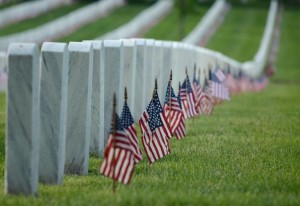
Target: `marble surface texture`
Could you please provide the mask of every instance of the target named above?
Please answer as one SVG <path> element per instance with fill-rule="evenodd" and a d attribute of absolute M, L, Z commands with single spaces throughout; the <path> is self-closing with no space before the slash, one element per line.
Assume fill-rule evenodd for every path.
<path fill-rule="evenodd" d="M 121 89 L 125 87 L 127 88 L 127 93 L 128 97 L 127 102 L 131 112 L 132 112 L 134 107 L 135 107 L 135 102 L 134 100 L 135 96 L 135 92 L 136 72 L 136 45 L 135 40 L 125 39 L 127 40 L 121 40 L 123 41 L 123 45 L 121 53 L 122 61 L 121 69 L 122 73 L 121 76 L 121 80 L 122 84 L 120 92 L 120 97 L 121 99 L 124 95 L 124 89 Z M 123 103 L 121 100 L 121 110 L 123 106 Z M 135 121 L 139 121 L 136 118 Z"/>
<path fill-rule="evenodd" d="M 117 106 L 123 103 L 123 96 L 121 97 L 118 96 L 120 89 L 120 76 L 121 58 L 121 54 L 122 40 L 107 40 L 103 42 L 101 56 L 102 61 L 101 62 L 100 74 L 101 83 L 100 88 L 101 86 L 100 93 L 100 138 L 104 140 L 104 145 L 106 146 L 109 133 L 110 133 L 111 125 L 113 97 L 113 94 L 116 93 L 117 99 Z"/>
<path fill-rule="evenodd" d="M 162 77 L 161 88 L 163 93 L 162 94 L 162 101 L 164 101 L 166 93 L 167 86 L 170 78 L 170 72 L 172 68 L 172 43 L 168 42 L 163 42 L 162 46 L 163 64 L 162 69 L 163 67 L 162 73 Z M 172 86 L 174 89 L 173 80 L 172 82 Z M 175 88 L 177 89 L 178 88 L 177 84 Z M 176 74 L 173 72 L 174 73 L 172 76 Z M 175 91 L 177 91 L 176 89 Z"/>
<path fill-rule="evenodd" d="M 145 97 L 145 101 L 143 106 L 144 110 L 145 110 L 150 101 L 151 101 L 154 87 L 155 83 L 155 78 L 157 78 L 154 73 L 154 67 L 156 67 L 157 66 L 155 62 L 154 48 L 155 40 L 151 39 L 146 39 L 146 51 L 145 49 L 146 64 L 144 70 L 144 78 L 145 76 L 144 85 L 145 85 L 144 89 Z"/>
<path fill-rule="evenodd" d="M 142 114 L 146 108 L 145 94 L 145 90 L 146 84 L 147 84 L 145 75 L 146 71 L 146 61 L 145 52 L 146 54 L 145 40 L 143 39 L 137 39 L 136 42 L 137 53 L 136 64 L 136 71 L 135 92 L 135 106 L 132 112 L 132 113 L 134 120 L 138 122 Z"/>
<path fill-rule="evenodd" d="M 101 47 L 103 42 L 101 41 L 83 41 L 86 42 L 91 42 L 93 46 L 93 77 L 92 94 L 92 98 L 91 119 L 91 128 L 90 143 L 89 150 L 90 154 L 94 154 L 98 156 L 103 156 L 104 152 L 104 139 L 100 137 L 100 104 L 100 88 L 101 80 L 100 82 L 101 73 L 100 75 L 101 55 L 101 51 L 102 53 Z"/>
<path fill-rule="evenodd" d="M 68 47 L 69 53 L 68 89 L 68 100 L 67 121 L 66 140 L 65 163 L 65 173 L 70 174 L 87 175 L 88 173 L 89 147 L 90 135 L 91 113 L 92 76 L 93 66 L 92 43 L 87 42 L 70 42 Z"/>
<path fill-rule="evenodd" d="M 48 184 L 63 184 L 64 171 L 65 149 L 66 126 L 67 104 L 68 72 L 68 57 L 67 44 L 63 43 L 53 43 L 47 42 L 42 45 L 41 58 L 41 106 L 40 110 L 41 114 L 40 135 L 39 166 L 39 181 Z"/>
<path fill-rule="evenodd" d="M 40 116 L 39 112 L 40 96 L 40 73 L 38 47 L 34 44 L 28 43 L 14 43 L 10 45 L 8 52 L 8 65 L 9 69 L 8 92 L 7 99 L 6 152 L 5 179 L 5 194 L 13 194 L 32 195 L 37 196 L 38 192 L 38 184 L 39 130 Z"/>
<path fill-rule="evenodd" d="M 160 102 L 163 103 L 165 94 L 164 96 L 165 91 L 162 90 L 162 86 L 163 78 L 162 74 L 163 72 L 163 56 L 162 41 L 155 41 L 154 48 L 154 59 L 153 57 L 154 72 L 153 70 L 155 78 L 157 78 L 158 87 L 158 91 L 157 91 L 159 96 Z"/>

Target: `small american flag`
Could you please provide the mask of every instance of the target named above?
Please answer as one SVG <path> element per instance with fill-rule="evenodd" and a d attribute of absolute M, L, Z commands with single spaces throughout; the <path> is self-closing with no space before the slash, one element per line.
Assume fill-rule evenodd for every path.
<path fill-rule="evenodd" d="M 158 160 L 170 153 L 169 146 L 168 147 L 169 142 L 168 139 L 171 138 L 171 131 L 168 124 L 167 120 L 164 114 L 158 97 L 157 92 L 155 92 L 154 97 L 150 102 L 146 109 L 143 113 L 139 121 L 142 133 L 142 140 L 143 146 L 150 165 L 157 160 Z"/>
<path fill-rule="evenodd" d="M 200 105 L 200 98 L 202 94 L 202 92 L 200 84 L 200 80 L 197 80 L 194 74 L 193 82 L 193 86 L 195 97 L 195 106 L 199 114 L 200 115 L 202 111 L 201 112 Z"/>
<path fill-rule="evenodd" d="M 167 118 L 169 125 L 171 129 L 172 134 L 174 134 L 175 131 L 179 125 L 180 122 L 183 114 L 182 113 L 178 100 L 175 95 L 172 86 L 170 86 L 170 81 L 169 81 L 166 92 L 165 100 L 163 109 L 164 111 L 164 113 Z M 169 101 L 170 93 L 171 91 L 171 98 L 170 102 Z M 171 103 L 171 109 L 169 104 L 170 103 Z"/>
<path fill-rule="evenodd" d="M 212 96 L 213 96 L 220 99 L 224 100 L 226 99 L 230 99 L 229 94 L 229 89 L 225 86 L 224 81 L 226 77 L 220 69 L 219 69 L 214 73 L 212 74 L 212 78 L 210 83 L 211 91 Z M 221 72 L 224 75 L 223 77 L 221 74 Z"/>
<path fill-rule="evenodd" d="M 111 133 L 109 137 L 107 146 L 105 150 L 104 159 L 100 167 L 100 173 L 107 177 L 111 178 L 122 183 L 127 184 L 129 183 L 136 164 L 135 161 L 133 149 L 130 143 L 128 136 L 123 127 L 120 119 L 117 114 L 115 114 L 116 122 L 116 130 L 115 134 Z"/>
<path fill-rule="evenodd" d="M 136 130 L 134 126 L 134 121 L 132 117 L 131 113 L 126 101 L 125 102 L 123 108 L 122 114 L 121 116 L 122 124 L 124 127 L 124 128 L 128 135 L 131 146 L 132 145 L 134 153 L 136 163 L 140 162 L 142 159 L 142 153 L 140 148 L 139 147 L 138 143 L 137 134 Z"/>
<path fill-rule="evenodd" d="M 183 83 L 181 87 L 181 92 L 180 92 L 182 103 L 183 112 L 185 119 L 188 118 L 190 118 L 196 116 L 198 112 L 197 113 L 197 109 L 195 105 L 195 98 L 188 76 Z"/>
<path fill-rule="evenodd" d="M 176 130 L 175 131 L 176 138 L 179 140 L 185 137 L 186 135 L 186 133 L 184 121 L 184 116 L 182 115 L 178 126 Z M 182 110 L 181 100 L 180 89 L 179 90 L 177 98 L 179 105 L 180 109 Z"/>

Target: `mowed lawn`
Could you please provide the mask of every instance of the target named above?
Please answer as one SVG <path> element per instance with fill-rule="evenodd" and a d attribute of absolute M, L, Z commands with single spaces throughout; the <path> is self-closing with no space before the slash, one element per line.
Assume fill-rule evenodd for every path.
<path fill-rule="evenodd" d="M 91 40 L 101 36 L 119 27 L 128 22 L 141 12 L 148 7 L 148 5 L 142 4 L 139 4 L 135 5 L 126 5 L 114 11 L 109 15 L 103 18 L 100 18 L 80 28 L 71 34 L 67 36 L 61 38 L 56 41 L 66 42 L 73 41 Z"/>
<path fill-rule="evenodd" d="M 64 5 L 54 9 L 46 13 L 41 14 L 33 18 L 28 19 L 15 23 L 6 26 L 2 28 L 0 28 L 0 36 L 5 36 L 24 31 L 38 27 L 43 25 L 44 24 L 54 20 L 67 14 L 75 10 L 87 5 L 87 3 L 73 3 L 69 5 Z"/>
<path fill-rule="evenodd" d="M 179 31 L 180 26 L 179 9 L 175 7 L 174 7 L 169 15 L 168 15 L 155 26 L 145 33 L 144 37 L 147 38 L 153 38 L 161 40 L 180 41 L 181 39 Z M 210 7 L 212 5 L 207 5 L 201 4 L 197 7 L 194 7 L 192 11 L 189 11 L 186 15 L 184 23 L 184 36 L 188 35 L 195 27 L 201 20 L 201 19 L 205 14 Z"/>
<path fill-rule="evenodd" d="M 300 48 L 297 43 L 300 36 L 300 11 L 287 9 L 284 13 L 282 24 L 281 43 L 276 64 L 277 68 L 277 75 L 264 92 L 260 93 L 249 93 L 234 97 L 230 101 L 216 107 L 213 116 L 196 118 L 187 122 L 188 137 L 180 141 L 172 139 L 171 144 L 172 154 L 159 161 L 149 168 L 145 156 L 143 161 L 137 165 L 130 186 L 118 185 L 116 195 L 112 191 L 112 181 L 98 174 L 98 167 L 102 160 L 92 156 L 90 160 L 89 176 L 66 176 L 64 186 L 48 186 L 39 184 L 39 198 L 27 197 L 4 196 L 4 191 L 0 192 L 0 205 L 299 205 L 300 201 L 300 87 L 300 60 L 297 56 L 300 52 Z M 253 27 L 258 27 L 253 32 L 262 34 L 263 29 L 258 26 L 256 21 L 250 20 L 256 16 L 246 15 L 248 11 L 238 12 L 233 8 L 234 18 L 229 17 L 221 27 L 220 32 L 213 37 L 209 45 L 213 45 L 215 49 L 241 60 L 250 60 L 255 53 L 259 43 L 255 33 L 238 39 L 230 32 L 226 32 L 226 27 L 231 27 L 233 23 L 238 27 L 244 27 L 240 31 L 241 35 Z M 5 113 L 5 96 L 2 92 L 0 96 L 0 153 L 0 166 L 2 177 L 0 181 L 0 188 L 4 188 L 4 159 Z M 266 10 L 257 9 L 263 14 L 259 21 L 265 22 Z M 225 41 L 231 41 L 236 38 L 234 49 Z M 217 37 L 222 35 L 224 39 Z"/>

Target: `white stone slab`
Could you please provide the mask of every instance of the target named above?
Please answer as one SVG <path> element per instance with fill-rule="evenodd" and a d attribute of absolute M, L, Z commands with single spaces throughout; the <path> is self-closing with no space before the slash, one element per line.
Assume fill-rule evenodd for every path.
<path fill-rule="evenodd" d="M 162 45 L 163 53 L 163 64 L 162 75 L 161 89 L 161 101 L 163 105 L 165 98 L 167 86 L 170 78 L 170 72 L 172 68 L 172 43 L 170 42 L 164 41 Z M 173 81 L 172 79 L 172 84 L 173 88 L 178 88 L 178 84 L 176 84 L 176 87 L 174 87 Z"/>
<path fill-rule="evenodd" d="M 163 68 L 163 54 L 162 41 L 155 41 L 154 48 L 154 52 L 153 65 L 154 65 L 153 69 L 154 77 L 157 78 L 158 86 L 158 93 L 161 104 L 162 103 L 164 99 L 164 97 L 162 89 L 163 75 L 162 76 Z M 152 91 L 154 87 L 152 85 Z M 148 102 L 149 103 L 150 99 Z M 150 93 L 152 94 L 152 92 Z"/>
<path fill-rule="evenodd" d="M 99 86 L 101 87 L 100 92 L 100 139 L 104 139 L 105 146 L 106 145 L 109 133 L 111 128 L 112 108 L 112 104 L 113 94 L 120 95 L 120 90 L 124 91 L 121 87 L 120 80 L 121 56 L 121 52 L 122 42 L 121 40 L 107 40 L 103 42 L 102 47 L 103 52 L 101 52 L 101 66 L 100 73 L 101 83 L 104 83 Z M 123 99 L 123 94 L 122 97 L 117 96 L 117 102 L 118 113 L 120 113 L 120 108 L 118 105 L 120 105 Z"/>
<path fill-rule="evenodd" d="M 120 96 L 121 100 L 123 96 L 122 93 L 122 88 L 127 88 L 128 99 L 127 102 L 129 107 L 131 111 L 132 112 L 135 106 L 135 94 L 136 86 L 135 88 L 136 78 L 136 62 L 137 52 L 135 40 L 129 39 L 123 39 L 123 45 L 121 53 L 122 62 L 121 69 L 122 73 L 121 74 L 121 78 L 120 83 L 122 83 L 121 89 L 120 92 L 121 92 Z M 121 102 L 121 106 L 123 107 L 123 105 L 122 100 Z M 136 122 L 139 119 L 135 119 Z"/>
<path fill-rule="evenodd" d="M 40 135 L 39 168 L 39 181 L 48 184 L 63 184 L 64 171 L 65 149 L 66 125 L 68 86 L 68 63 L 69 59 L 67 48 L 67 44 L 63 43 L 53 43 L 47 42 L 42 45 L 41 60 L 41 106 L 40 110 L 41 114 Z"/>
<path fill-rule="evenodd" d="M 67 120 L 66 143 L 65 173 L 69 174 L 88 175 L 89 148 L 91 115 L 91 104 L 92 82 L 93 62 L 92 47 L 91 43 L 85 42 L 71 42 L 68 47 L 69 53 L 69 71 L 68 75 L 69 80 L 68 89 L 68 101 Z"/>
<path fill-rule="evenodd" d="M 8 92 L 7 99 L 6 152 L 5 183 L 5 194 L 14 194 L 33 195 L 37 196 L 38 192 L 38 172 L 39 140 L 39 131 L 40 115 L 39 111 L 40 105 L 40 73 L 38 47 L 34 44 L 24 43 L 14 43 L 10 45 L 8 52 L 8 65 L 9 69 Z"/>
<path fill-rule="evenodd" d="M 136 71 L 135 92 L 135 106 L 132 112 L 133 117 L 135 121 L 138 121 L 146 107 L 143 106 L 147 104 L 145 100 L 145 94 L 146 80 L 145 74 L 146 72 L 146 55 L 145 57 L 146 51 L 146 45 L 145 47 L 146 41 L 143 39 L 136 39 L 136 47 L 137 51 L 136 64 Z"/>
<path fill-rule="evenodd" d="M 102 41 L 83 41 L 86 42 L 91 42 L 93 46 L 93 75 L 92 104 L 91 125 L 91 129 L 90 144 L 89 149 L 90 154 L 94 154 L 98 156 L 102 156 L 104 152 L 104 139 L 100 138 L 100 106 L 100 85 L 104 83 L 100 81 L 100 76 L 101 54 Z"/>
<path fill-rule="evenodd" d="M 157 66 L 155 63 L 155 53 L 154 55 L 155 50 L 154 49 L 155 41 L 151 39 L 146 39 L 146 43 L 145 56 L 146 58 L 144 72 L 144 83 L 145 101 L 143 105 L 144 111 L 152 98 L 153 91 L 155 83 L 155 78 L 157 78 L 154 71 L 156 69 L 153 69 Z"/>

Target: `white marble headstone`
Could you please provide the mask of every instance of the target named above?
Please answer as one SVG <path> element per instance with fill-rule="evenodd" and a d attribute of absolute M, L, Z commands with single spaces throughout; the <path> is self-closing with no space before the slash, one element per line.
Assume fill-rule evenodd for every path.
<path fill-rule="evenodd" d="M 163 99 L 160 101 L 164 101 L 165 99 L 166 91 L 167 87 L 170 77 L 170 72 L 172 68 L 172 44 L 173 43 L 164 41 L 162 45 L 163 53 L 163 59 L 162 80 L 161 78 L 162 82 L 159 84 L 161 84 L 162 96 Z M 172 79 L 172 85 L 174 89 L 174 87 L 173 80 Z M 178 84 L 177 83 L 175 88 L 176 88 Z M 174 73 L 174 71 L 171 72 Z M 177 91 L 176 89 L 174 90 Z M 173 79 L 173 77 L 171 78 Z"/>
<path fill-rule="evenodd" d="M 63 184 L 64 171 L 65 149 L 66 125 L 67 105 L 68 73 L 69 69 L 68 68 L 69 59 L 67 48 L 67 44 L 63 43 L 53 43 L 47 42 L 42 45 L 41 60 L 41 106 L 40 110 L 41 116 L 40 132 L 39 171 L 39 178 L 40 182 L 48 184 Z"/>
<path fill-rule="evenodd" d="M 102 156 L 104 153 L 104 139 L 100 137 L 100 131 L 101 133 L 100 124 L 100 88 L 104 83 L 100 81 L 101 75 L 100 76 L 101 54 L 102 50 L 101 49 L 103 41 L 83 41 L 86 42 L 91 42 L 93 46 L 93 76 L 92 97 L 92 104 L 91 125 L 91 132 L 90 141 L 89 152 L 98 156 Z"/>
<path fill-rule="evenodd" d="M 153 69 L 157 66 L 155 60 L 155 53 L 154 55 L 155 50 L 154 49 L 155 41 L 151 39 L 146 39 L 146 47 L 145 52 L 146 62 L 144 70 L 144 76 L 145 80 L 144 83 L 145 101 L 143 107 L 145 111 L 146 107 L 149 103 L 152 98 L 153 94 L 153 91 L 155 83 L 155 78 L 157 78 L 154 71 L 156 69 Z"/>
<path fill-rule="evenodd" d="M 145 53 L 146 55 L 146 50 L 145 43 L 146 45 L 146 40 L 142 39 L 136 39 L 136 47 L 137 51 L 136 64 L 136 71 L 135 92 L 135 102 L 134 104 L 135 106 L 132 112 L 133 113 L 133 117 L 135 121 L 138 121 L 142 114 L 146 108 L 145 106 L 147 103 L 145 100 L 145 90 L 146 84 L 147 84 L 145 75 L 146 73 L 146 58 Z"/>
<path fill-rule="evenodd" d="M 123 44 L 121 54 L 122 61 L 121 70 L 121 78 L 120 82 L 122 86 L 121 85 L 120 96 L 120 97 L 122 101 L 123 93 L 124 89 L 121 89 L 126 87 L 127 89 L 128 98 L 127 102 L 131 112 L 133 112 L 133 110 L 135 106 L 135 94 L 136 86 L 135 88 L 136 78 L 136 52 L 137 54 L 136 44 L 135 40 L 129 39 L 123 39 Z M 121 100 L 121 107 L 123 107 L 123 103 Z M 139 119 L 135 119 L 136 122 Z"/>
<path fill-rule="evenodd" d="M 164 97 L 162 89 L 163 75 L 162 77 L 163 67 L 163 54 L 162 41 L 155 41 L 154 48 L 154 54 L 153 63 L 154 67 L 153 68 L 154 76 L 157 80 L 158 84 L 158 92 L 159 98 L 161 103 L 163 103 L 164 99 Z M 153 87 L 152 90 L 153 92 Z"/>
<path fill-rule="evenodd" d="M 103 82 L 103 86 L 101 83 L 100 96 L 100 139 L 104 139 L 105 146 L 110 132 L 111 126 L 113 95 L 115 92 L 117 96 L 117 108 L 121 109 L 118 105 L 122 104 L 123 100 L 123 94 L 120 98 L 120 90 L 124 91 L 121 87 L 120 80 L 121 56 L 122 41 L 120 40 L 105 40 L 102 45 L 101 60 L 100 78 L 100 82 Z M 120 113 L 120 110 L 117 112 Z"/>
<path fill-rule="evenodd" d="M 92 85 L 93 63 L 93 54 L 92 52 L 93 48 L 90 42 L 70 42 L 68 47 L 69 53 L 69 69 L 68 76 L 69 80 L 68 89 L 68 101 L 67 120 L 65 162 L 65 173 L 70 174 L 87 175 L 88 173 L 89 150 L 91 115 L 91 101 Z"/>
<path fill-rule="evenodd" d="M 8 83 L 7 106 L 6 145 L 5 187 L 5 194 L 14 194 L 33 195 L 37 196 L 38 192 L 38 165 L 39 149 L 40 97 L 40 78 L 39 55 L 37 45 L 29 43 L 14 43 L 9 46 L 8 53 L 8 58 L 9 78 Z"/>

